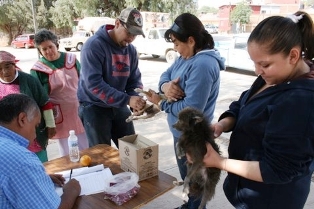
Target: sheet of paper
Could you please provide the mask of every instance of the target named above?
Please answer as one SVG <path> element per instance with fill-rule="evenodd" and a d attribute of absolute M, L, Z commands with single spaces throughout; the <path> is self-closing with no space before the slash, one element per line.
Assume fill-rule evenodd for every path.
<path fill-rule="evenodd" d="M 102 170 L 100 170 L 100 167 L 96 168 L 90 167 L 91 169 L 87 172 L 86 168 L 82 170 L 81 168 L 77 169 L 73 169 L 72 176 L 72 178 L 74 178 L 79 181 L 81 187 L 81 191 L 80 196 L 82 195 L 86 195 L 98 193 L 104 191 L 105 186 L 108 182 L 108 180 L 112 177 L 112 173 L 110 169 L 108 168 L 104 168 L 102 164 Z M 58 173 L 63 174 L 66 180 L 65 183 L 69 182 L 69 177 L 70 171 L 64 171 Z M 63 193 L 62 187 L 57 187 L 56 185 L 55 190 L 60 197 Z M 75 171 L 75 175 L 73 175 L 75 170 L 80 170 L 76 172 Z M 93 170 L 93 172 L 90 171 Z"/>
<path fill-rule="evenodd" d="M 75 177 L 74 178 L 80 182 L 81 190 L 80 196 L 81 195 L 86 195 L 98 193 L 103 191 L 107 183 L 108 185 L 108 181 L 112 176 L 112 174 L 109 168 L 104 169 L 104 170 L 93 173 L 82 175 Z"/>
<path fill-rule="evenodd" d="M 72 173 L 72 177 L 73 177 L 86 174 L 89 173 L 91 173 L 99 171 L 104 170 L 104 166 L 105 165 L 101 164 L 99 165 L 98 165 L 90 167 L 85 167 L 73 169 Z M 62 174 L 64 178 L 69 178 L 71 170 L 68 170 L 64 171 L 56 173 L 57 174 Z"/>

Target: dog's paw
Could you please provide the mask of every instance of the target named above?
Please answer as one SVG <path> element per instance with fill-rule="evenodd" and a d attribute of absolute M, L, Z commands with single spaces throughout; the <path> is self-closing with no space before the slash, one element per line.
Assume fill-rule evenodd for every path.
<path fill-rule="evenodd" d="M 184 182 L 182 181 L 173 181 L 173 185 L 178 186 L 180 186 L 184 184 Z"/>
<path fill-rule="evenodd" d="M 182 196 L 185 197 L 189 194 L 189 187 L 187 186 L 188 187 L 184 187 L 183 190 Z"/>

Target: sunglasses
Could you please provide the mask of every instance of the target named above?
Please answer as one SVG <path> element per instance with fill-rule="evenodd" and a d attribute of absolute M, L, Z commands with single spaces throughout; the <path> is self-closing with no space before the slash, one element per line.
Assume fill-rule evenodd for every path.
<path fill-rule="evenodd" d="M 138 35 L 131 34 L 127 28 L 126 25 L 127 24 L 121 21 L 120 22 L 121 24 L 124 28 L 126 32 L 128 37 L 130 38 L 134 38 Z"/>

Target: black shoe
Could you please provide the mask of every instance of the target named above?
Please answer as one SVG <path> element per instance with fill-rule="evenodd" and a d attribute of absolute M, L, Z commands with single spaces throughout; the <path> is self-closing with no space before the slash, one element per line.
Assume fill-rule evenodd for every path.
<path fill-rule="evenodd" d="M 176 209 L 188 209 L 188 203 L 184 203 L 184 204 L 180 206 L 175 208 Z"/>

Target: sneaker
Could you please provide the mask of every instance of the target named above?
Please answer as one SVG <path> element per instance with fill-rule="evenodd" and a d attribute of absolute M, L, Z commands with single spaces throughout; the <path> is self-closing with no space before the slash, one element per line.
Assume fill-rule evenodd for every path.
<path fill-rule="evenodd" d="M 175 208 L 176 209 L 188 209 L 188 203 L 184 203 L 184 204 L 180 206 Z"/>

